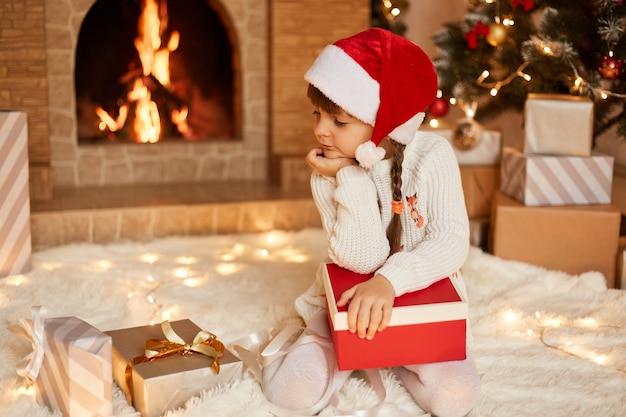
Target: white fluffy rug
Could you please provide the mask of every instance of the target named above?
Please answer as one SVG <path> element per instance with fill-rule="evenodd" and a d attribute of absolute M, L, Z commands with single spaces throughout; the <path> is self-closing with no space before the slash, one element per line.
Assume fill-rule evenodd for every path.
<path fill-rule="evenodd" d="M 312 229 L 299 232 L 159 239 L 148 243 L 127 243 L 102 246 L 86 244 L 59 247 L 35 253 L 33 272 L 0 279 L 0 416 L 33 417 L 59 416 L 34 402 L 32 391 L 15 372 L 15 364 L 31 349 L 26 340 L 7 331 L 7 325 L 30 315 L 31 305 L 45 305 L 49 316 L 77 316 L 102 330 L 138 326 L 168 318 L 174 320 L 188 318 L 228 343 L 253 332 L 274 327 L 293 315 L 292 304 L 295 297 L 307 287 L 319 263 L 325 256 L 325 241 L 321 230 Z M 482 377 L 482 396 L 471 416 L 514 417 L 520 416 L 555 417 L 626 417 L 626 291 L 606 290 L 602 275 L 592 272 L 575 277 L 525 264 L 501 260 L 473 248 L 463 270 L 470 296 L 470 314 L 475 338 L 471 347 Z M 236 416 L 270 416 L 258 385 L 248 377 L 229 385 L 217 387 L 189 400 L 184 408 L 165 413 L 165 417 Z M 396 417 L 425 415 L 393 376 L 384 369 L 381 374 L 389 395 L 379 415 Z M 358 378 L 351 378 L 342 389 L 342 404 L 360 407 L 371 405 L 376 401 L 369 386 Z M 137 416 L 136 412 L 126 404 L 122 392 L 115 387 L 114 414 L 120 417 Z M 322 411 L 323 416 L 333 416 L 333 408 Z"/>

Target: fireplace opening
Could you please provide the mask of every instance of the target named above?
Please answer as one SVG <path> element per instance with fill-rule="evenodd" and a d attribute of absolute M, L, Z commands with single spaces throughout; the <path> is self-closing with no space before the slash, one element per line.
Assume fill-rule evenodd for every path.
<path fill-rule="evenodd" d="M 87 14 L 81 26 L 76 51 L 75 76 L 78 144 L 107 143 L 150 143 L 166 141 L 234 140 L 240 137 L 240 119 L 237 54 L 232 27 L 223 9 L 212 0 L 174 0 L 169 4 L 164 0 L 97 0 Z"/>

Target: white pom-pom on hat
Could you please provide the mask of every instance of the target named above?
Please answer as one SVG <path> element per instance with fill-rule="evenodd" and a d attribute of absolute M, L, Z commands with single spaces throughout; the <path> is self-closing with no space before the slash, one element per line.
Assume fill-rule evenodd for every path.
<path fill-rule="evenodd" d="M 437 76 L 431 60 L 423 50 L 408 40 L 387 30 L 376 28 L 370 28 L 353 36 L 339 40 L 325 48 L 305 75 L 305 79 L 349 114 L 374 127 L 370 145 L 365 146 L 357 153 L 356 158 L 361 166 L 370 167 L 384 157 L 384 150 L 378 147 L 383 138 L 387 136 L 400 143 L 409 144 L 424 119 L 426 109 L 436 97 L 437 85 Z"/>
<path fill-rule="evenodd" d="M 357 147 L 355 157 L 359 163 L 359 165 L 365 168 L 370 168 L 383 159 L 385 155 L 385 149 L 378 147 L 370 139 L 370 141 L 363 143 Z"/>

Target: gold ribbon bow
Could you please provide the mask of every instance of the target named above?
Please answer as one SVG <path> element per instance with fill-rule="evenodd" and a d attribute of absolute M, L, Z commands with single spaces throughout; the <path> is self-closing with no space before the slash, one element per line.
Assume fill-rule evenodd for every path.
<path fill-rule="evenodd" d="M 126 393 L 128 402 L 132 406 L 132 370 L 135 365 L 142 363 L 149 362 L 176 354 L 185 355 L 195 352 L 205 355 L 214 359 L 212 367 L 218 375 L 220 370 L 219 358 L 222 357 L 225 349 L 223 343 L 218 340 L 216 335 L 204 330 L 199 331 L 194 338 L 192 343 L 188 343 L 174 331 L 169 321 L 161 322 L 161 328 L 167 340 L 150 339 L 146 341 L 146 346 L 144 355 L 132 359 L 127 365 L 125 372 L 126 385 L 128 389 Z"/>

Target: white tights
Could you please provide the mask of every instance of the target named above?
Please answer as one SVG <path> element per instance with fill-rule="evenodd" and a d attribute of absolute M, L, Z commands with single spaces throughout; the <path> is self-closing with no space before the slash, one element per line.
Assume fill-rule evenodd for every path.
<path fill-rule="evenodd" d="M 425 364 L 410 365 L 394 368 L 394 372 L 417 403 L 425 410 L 438 417 L 462 417 L 468 414 L 475 405 L 480 389 L 480 379 L 472 357 L 468 355 L 467 359 L 460 361 L 455 361 Z"/>
<path fill-rule="evenodd" d="M 330 384 L 331 366 L 335 368 L 335 375 L 347 379 L 349 372 L 339 373 L 335 363 L 329 364 L 323 348 L 318 343 L 308 343 L 295 348 L 283 357 L 278 359 L 263 368 L 263 389 L 267 399 L 277 406 L 292 410 L 304 410 L 312 407 L 323 408 L 327 404 L 319 404 Z M 323 337 L 330 337 L 330 334 L 325 314 L 319 314 L 312 319 L 307 327 L 313 330 Z"/>
<path fill-rule="evenodd" d="M 467 360 L 426 364 L 411 365 L 394 368 L 394 372 L 417 403 L 428 412 L 438 417 L 462 417 L 469 413 L 477 399 L 480 388 L 480 380 L 473 359 L 468 355 Z M 329 364 L 322 347 L 314 342 L 297 347 L 283 357 L 266 366 L 263 371 L 263 389 L 269 401 L 281 407 L 293 410 L 302 410 L 318 405 L 331 382 L 329 377 L 332 373 L 328 366 L 335 366 L 335 374 L 345 378 L 350 374 L 345 372 L 337 374 L 336 364 Z M 325 314 L 319 314 L 311 320 L 308 326 L 322 336 L 330 336 Z M 321 403 L 320 408 L 327 405 Z"/>

